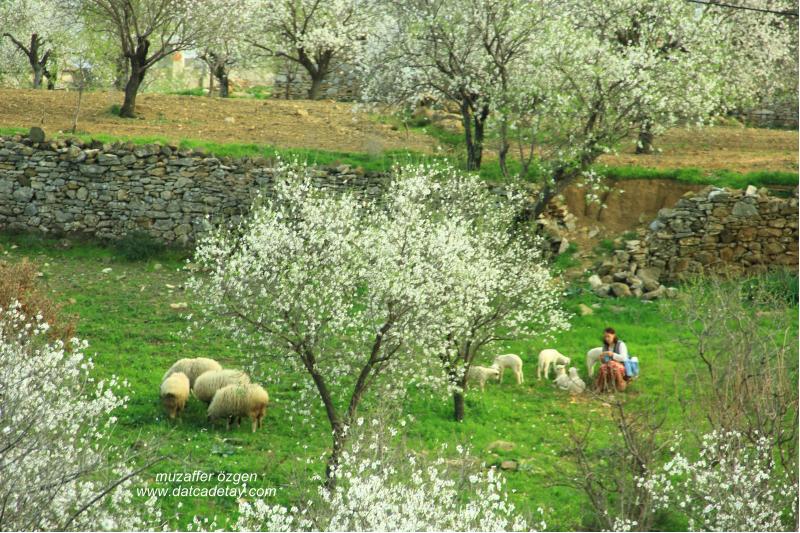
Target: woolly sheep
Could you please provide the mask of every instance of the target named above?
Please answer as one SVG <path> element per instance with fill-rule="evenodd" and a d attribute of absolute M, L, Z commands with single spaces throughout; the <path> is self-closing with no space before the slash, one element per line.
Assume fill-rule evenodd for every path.
<path fill-rule="evenodd" d="M 518 355 L 512 354 L 507 354 L 503 355 L 498 355 L 494 360 L 492 366 L 493 368 L 497 368 L 499 372 L 498 380 L 502 381 L 505 368 L 510 368 L 514 374 L 517 384 L 522 384 L 524 379 L 522 368 L 522 360 Z"/>
<path fill-rule="evenodd" d="M 208 371 L 217 371 L 222 370 L 222 366 L 216 361 L 212 359 L 203 357 L 199 357 L 191 359 L 187 358 L 178 360 L 165 374 L 161 381 L 166 379 L 171 375 L 177 372 L 183 372 L 189 379 L 190 387 L 193 387 L 196 380 L 200 375 Z"/>
<path fill-rule="evenodd" d="M 226 386 L 236 384 L 246 385 L 251 382 L 247 374 L 240 370 L 226 369 L 205 372 L 197 378 L 194 384 L 193 389 L 194 396 L 199 400 L 207 404 L 211 402 L 216 392 L 220 389 Z"/>
<path fill-rule="evenodd" d="M 586 360 L 587 370 L 589 377 L 593 376 L 594 368 L 595 364 L 600 360 L 602 355 L 603 349 L 602 347 L 597 347 L 590 350 L 586 353 Z"/>
<path fill-rule="evenodd" d="M 488 378 L 499 378 L 499 370 L 495 367 L 486 367 L 474 365 L 470 367 L 467 376 L 467 382 L 476 382 L 479 384 L 481 391 L 485 391 L 485 384 Z"/>
<path fill-rule="evenodd" d="M 178 372 L 172 374 L 162 382 L 160 389 L 160 395 L 162 403 L 170 418 L 173 419 L 182 412 L 188 399 L 190 386 L 188 377 L 182 372 Z"/>
<path fill-rule="evenodd" d="M 538 362 L 537 377 L 540 381 L 544 371 L 545 378 L 549 379 L 550 366 L 561 365 L 568 365 L 571 359 L 563 355 L 554 349 L 543 349 L 538 356 Z"/>
<path fill-rule="evenodd" d="M 207 415 L 210 422 L 220 418 L 226 418 L 226 429 L 230 429 L 230 423 L 234 418 L 239 423 L 242 417 L 249 417 L 252 421 L 252 431 L 254 432 L 261 426 L 269 400 L 267 392 L 260 386 L 256 384 L 240 385 L 227 385 L 216 392 L 208 408 Z"/>
<path fill-rule="evenodd" d="M 574 395 L 581 394 L 585 389 L 585 384 L 582 379 L 578 376 L 577 369 L 574 367 L 569 368 L 568 374 L 563 364 L 556 366 L 556 376 L 555 383 L 560 389 L 568 391 Z"/>

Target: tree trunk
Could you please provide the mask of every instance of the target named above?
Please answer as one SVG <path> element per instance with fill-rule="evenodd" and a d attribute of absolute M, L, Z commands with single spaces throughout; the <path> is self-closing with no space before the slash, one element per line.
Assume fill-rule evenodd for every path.
<path fill-rule="evenodd" d="M 146 72 L 147 58 L 150 42 L 144 38 L 138 38 L 136 49 L 128 55 L 130 69 L 129 70 L 130 74 L 127 82 L 125 86 L 125 95 L 123 105 L 120 111 L 120 116 L 126 118 L 135 118 L 135 103 L 139 88 Z"/>
<path fill-rule="evenodd" d="M 639 131 L 635 153 L 638 154 L 650 154 L 654 152 L 653 144 L 654 136 L 652 130 L 652 125 L 650 121 L 644 121 L 641 126 Z"/>
<path fill-rule="evenodd" d="M 120 117 L 129 118 L 135 118 L 135 107 L 138 90 L 143 78 L 143 73 L 139 71 L 139 69 L 134 67 L 131 70 L 130 76 L 125 87 L 125 95 L 123 105 L 120 111 Z"/>
<path fill-rule="evenodd" d="M 462 124 L 464 128 L 465 140 L 467 151 L 467 170 L 471 170 L 475 169 L 474 165 L 473 156 L 474 149 L 473 145 L 472 124 L 472 113 L 471 108 L 467 99 L 463 98 L 460 105 L 460 109 L 462 117 Z"/>
<path fill-rule="evenodd" d="M 507 178 L 509 174 L 507 166 L 507 155 L 510 149 L 510 145 L 508 141 L 508 126 L 507 122 L 504 118 L 500 126 L 500 146 L 498 156 L 498 160 L 503 176 Z"/>
<path fill-rule="evenodd" d="M 44 73 L 44 69 L 37 63 L 32 66 L 34 78 L 33 76 L 33 89 L 40 89 L 41 87 Z"/>
<path fill-rule="evenodd" d="M 311 76 L 311 85 L 308 92 L 308 98 L 311 100 L 315 100 L 319 99 L 322 87 L 323 77 L 317 74 Z"/>
<path fill-rule="evenodd" d="M 459 422 L 463 421 L 465 414 L 465 396 L 463 392 L 453 392 L 454 408 L 454 419 Z"/>
<path fill-rule="evenodd" d="M 219 90 L 220 97 L 227 98 L 229 95 L 229 80 L 228 73 L 224 65 L 217 65 L 215 69 L 215 76 L 218 80 Z"/>
<path fill-rule="evenodd" d="M 342 428 L 337 426 L 333 432 L 333 443 L 331 455 L 329 457 L 326 466 L 326 476 L 325 487 L 329 489 L 335 487 L 337 479 L 334 474 L 335 470 L 339 467 L 342 451 L 343 451 L 346 438 L 342 431 Z"/>

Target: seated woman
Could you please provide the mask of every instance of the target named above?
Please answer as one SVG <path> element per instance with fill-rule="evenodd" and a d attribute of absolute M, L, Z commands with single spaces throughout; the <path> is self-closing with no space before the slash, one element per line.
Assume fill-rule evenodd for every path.
<path fill-rule="evenodd" d="M 598 392 L 615 391 L 624 391 L 627 385 L 628 380 L 626 377 L 625 367 L 623 363 L 628 359 L 628 351 L 624 342 L 618 338 L 614 329 L 609 327 L 604 330 L 603 340 L 604 339 L 603 351 L 601 355 L 601 363 L 596 383 L 596 388 Z"/>

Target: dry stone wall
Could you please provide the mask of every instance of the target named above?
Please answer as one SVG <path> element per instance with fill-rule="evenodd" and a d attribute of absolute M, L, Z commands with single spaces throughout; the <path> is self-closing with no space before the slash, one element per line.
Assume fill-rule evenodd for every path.
<path fill-rule="evenodd" d="M 644 253 L 643 262 L 648 266 L 661 270 L 667 279 L 675 279 L 694 272 L 728 271 L 735 273 L 762 271 L 770 266 L 798 267 L 798 206 L 797 189 L 792 197 L 782 198 L 769 195 L 765 189 L 759 190 L 752 186 L 743 191 L 709 187 L 698 192 L 689 192 L 671 208 L 662 209 L 652 223 L 640 250 L 635 250 L 635 254 Z"/>
<path fill-rule="evenodd" d="M 710 187 L 685 193 L 673 207 L 661 209 L 648 228 L 639 230 L 640 238 L 624 241 L 623 247 L 595 265 L 594 274 L 588 279 L 592 289 L 598 296 L 634 296 L 649 300 L 674 296 L 677 292 L 668 285 L 688 275 L 699 273 L 724 273 L 734 275 L 759 273 L 774 267 L 798 270 L 798 207 L 797 188 L 792 197 L 778 197 L 770 195 L 766 189 L 758 190 L 752 186 L 743 191 Z"/>
<path fill-rule="evenodd" d="M 0 229 L 35 231 L 56 234 L 79 233 L 101 238 L 118 238 L 135 231 L 143 231 L 167 243 L 189 244 L 215 224 L 228 221 L 234 223 L 248 210 L 257 190 L 269 195 L 274 183 L 274 170 L 270 161 L 262 160 L 219 158 L 202 153 L 166 145 L 103 144 L 96 142 L 85 144 L 79 140 L 35 142 L 26 137 L 0 137 Z M 387 175 L 365 174 L 345 165 L 336 168 L 316 169 L 313 180 L 319 187 L 354 190 L 366 195 L 379 196 L 388 180 Z"/>

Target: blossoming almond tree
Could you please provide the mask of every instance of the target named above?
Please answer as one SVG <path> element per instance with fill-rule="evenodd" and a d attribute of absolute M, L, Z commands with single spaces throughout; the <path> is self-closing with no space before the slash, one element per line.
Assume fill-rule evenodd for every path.
<path fill-rule="evenodd" d="M 74 14 L 58 3 L 39 0 L 7 0 L 0 3 L 0 38 L 12 44 L 6 52 L 23 55 L 32 72 L 32 88 L 40 89 L 43 81 L 47 77 L 49 89 L 55 86 L 56 54 L 66 55 L 70 41 L 78 30 Z"/>
<path fill-rule="evenodd" d="M 351 59 L 371 27 L 375 3 L 369 0 L 279 0 L 272 2 L 261 0 L 249 0 L 248 16 L 251 23 L 248 39 L 252 44 L 272 57 L 297 63 L 308 73 L 311 83 L 308 93 L 308 99 L 319 99 L 323 81 L 330 72 L 333 61 L 345 62 Z"/>
<path fill-rule="evenodd" d="M 122 53 L 129 63 L 128 78 L 125 87 L 125 98 L 119 116 L 131 118 L 135 116 L 135 104 L 139 88 L 147 72 L 154 64 L 176 52 L 191 48 L 199 42 L 207 32 L 217 27 L 212 21 L 218 17 L 238 12 L 237 4 L 220 0 L 71 0 L 77 10 L 84 10 L 100 30 L 115 36 Z"/>
<path fill-rule="evenodd" d="M 287 369 L 307 375 L 305 394 L 313 391 L 324 407 L 334 440 L 327 474 L 335 468 L 349 429 L 365 396 L 380 387 L 382 401 L 402 393 L 411 379 L 423 379 L 429 373 L 441 375 L 441 370 L 425 361 L 426 354 L 434 359 L 444 341 L 437 310 L 447 298 L 447 266 L 464 247 L 463 230 L 456 221 L 428 221 L 423 210 L 415 208 L 401 187 L 428 187 L 426 180 L 397 186 L 386 195 L 395 198 L 391 211 L 353 196 L 315 189 L 308 180 L 314 170 L 289 164 L 278 172 L 283 181 L 276 186 L 275 196 L 255 205 L 249 220 L 233 234 L 220 229 L 199 245 L 195 258 L 208 272 L 191 280 L 206 315 L 212 317 L 238 339 L 283 362 Z M 402 214 L 387 225 L 389 213 L 407 207 Z"/>
<path fill-rule="evenodd" d="M 303 486 L 302 505 L 286 507 L 259 500 L 240 503 L 238 520 L 229 522 L 233 531 L 524 531 L 535 531 L 546 527 L 545 521 L 528 522 L 509 500 L 502 475 L 494 469 L 487 470 L 461 446 L 456 446 L 457 455 L 445 459 L 446 445 L 438 458 L 431 458 L 409 449 L 395 438 L 401 428 L 392 425 L 397 419 L 385 420 L 379 417 L 368 421 L 357 419 L 352 439 L 335 474 L 339 481 L 334 488 L 312 484 Z M 214 530 L 219 525 L 205 523 L 196 518 L 188 529 L 197 531 Z M 399 425 L 406 426 L 405 419 Z"/>
<path fill-rule="evenodd" d="M 772 446 L 767 437 L 754 445 L 750 439 L 735 431 L 715 431 L 703 436 L 700 452 L 696 459 L 690 459 L 673 447 L 673 457 L 659 469 L 641 478 L 639 482 L 652 493 L 657 508 L 675 510 L 688 516 L 689 531 L 796 531 L 798 511 L 798 487 L 789 480 L 789 476 L 778 468 L 771 452 Z"/>
<path fill-rule="evenodd" d="M 514 217 L 522 201 L 521 195 L 510 193 L 503 197 L 489 191 L 485 184 L 450 167 L 422 166 L 403 168 L 404 180 L 409 183 L 429 177 L 431 188 L 408 191 L 404 196 L 424 211 L 423 219 L 456 221 L 466 230 L 462 236 L 464 248 L 450 257 L 446 279 L 439 281 L 447 290 L 449 297 L 439 307 L 439 319 L 446 334 L 446 348 L 438 354 L 453 393 L 454 418 L 459 421 L 464 419 L 464 393 L 468 371 L 476 358 L 495 342 L 535 338 L 544 342 L 553 331 L 569 328 L 568 317 L 559 304 L 560 290 L 559 282 L 551 276 L 541 252 L 541 242 L 529 242 L 512 233 Z"/>
<path fill-rule="evenodd" d="M 135 530 L 159 527 L 160 518 L 154 499 L 143 504 L 132 500 L 131 479 L 153 462 L 136 469 L 109 441 L 115 419 L 112 412 L 126 405 L 127 397 L 118 396 L 119 383 L 116 379 L 95 381 L 91 376 L 93 362 L 84 355 L 86 343 L 74 338 L 67 344 L 60 340 L 50 341 L 46 338 L 49 326 L 40 316 L 30 317 L 23 315 L 18 304 L 0 309 L 0 529 L 24 531 L 45 530 Z"/>

